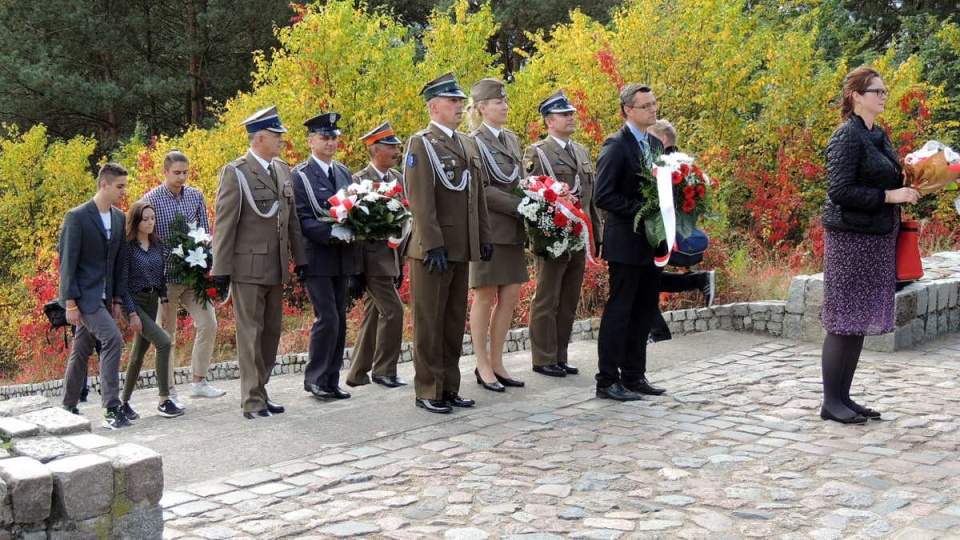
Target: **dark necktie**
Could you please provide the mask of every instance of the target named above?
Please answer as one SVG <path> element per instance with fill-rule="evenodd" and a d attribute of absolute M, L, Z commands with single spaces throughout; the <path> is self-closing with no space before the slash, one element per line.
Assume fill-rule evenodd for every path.
<path fill-rule="evenodd" d="M 270 163 L 267 168 L 267 171 L 270 177 L 273 179 L 276 184 L 277 181 L 277 177 L 275 169 L 275 165 L 272 163 Z"/>
<path fill-rule="evenodd" d="M 645 137 L 639 138 L 639 144 L 645 163 L 648 167 L 652 166 L 652 158 L 650 152 L 649 145 Z"/>
<path fill-rule="evenodd" d="M 568 142 L 565 149 L 573 161 L 574 166 L 576 166 L 577 162 L 578 162 L 574 148 L 572 142 Z"/>
<path fill-rule="evenodd" d="M 502 131 L 498 134 L 497 138 L 501 145 L 505 148 L 506 148 L 506 143 L 504 134 Z"/>

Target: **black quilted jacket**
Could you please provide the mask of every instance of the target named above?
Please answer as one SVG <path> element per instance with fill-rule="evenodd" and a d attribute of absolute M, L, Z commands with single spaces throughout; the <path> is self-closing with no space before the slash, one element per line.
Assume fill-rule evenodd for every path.
<path fill-rule="evenodd" d="M 829 141 L 826 150 L 828 197 L 824 205 L 822 221 L 826 229 L 871 234 L 887 234 L 893 229 L 898 209 L 897 205 L 885 203 L 884 191 L 901 187 L 903 179 L 897 153 L 893 148 L 886 131 L 877 124 L 871 131 L 859 116 L 854 115 L 836 129 Z"/>

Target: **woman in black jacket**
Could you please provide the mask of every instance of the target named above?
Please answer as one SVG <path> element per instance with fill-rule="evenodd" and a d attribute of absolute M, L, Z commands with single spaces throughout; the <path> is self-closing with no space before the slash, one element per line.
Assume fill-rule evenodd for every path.
<path fill-rule="evenodd" d="M 898 157 L 883 127 L 875 125 L 875 120 L 884 110 L 888 92 L 879 73 L 870 67 L 859 67 L 846 75 L 842 91 L 841 114 L 843 121 L 830 138 L 826 151 L 828 198 L 824 205 L 823 222 L 825 228 L 824 293 L 821 319 L 827 334 L 823 342 L 822 363 L 824 398 L 820 414 L 822 419 L 848 423 L 864 423 L 869 418 L 879 418 L 881 413 L 853 402 L 849 394 L 865 336 L 892 332 L 894 327 L 896 237 L 900 218 L 898 204 L 916 202 L 920 195 L 914 188 L 903 187 L 903 177 Z"/>

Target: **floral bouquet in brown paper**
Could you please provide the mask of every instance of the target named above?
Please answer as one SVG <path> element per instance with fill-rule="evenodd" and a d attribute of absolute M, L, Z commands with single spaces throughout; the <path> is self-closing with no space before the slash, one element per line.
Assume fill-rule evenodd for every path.
<path fill-rule="evenodd" d="M 928 141 L 921 149 L 907 155 L 904 159 L 904 170 L 906 174 L 906 184 L 918 190 L 922 196 L 955 184 L 960 174 L 960 155 L 947 146 L 937 141 Z"/>

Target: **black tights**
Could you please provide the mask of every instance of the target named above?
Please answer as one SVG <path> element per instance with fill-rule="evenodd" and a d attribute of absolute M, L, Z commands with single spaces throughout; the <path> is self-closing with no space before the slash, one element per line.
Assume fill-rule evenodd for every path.
<path fill-rule="evenodd" d="M 836 416 L 845 418 L 861 411 L 862 407 L 851 400 L 850 395 L 850 390 L 861 352 L 864 339 L 864 335 L 839 335 L 827 333 L 823 343 L 822 356 L 822 373 L 824 397 L 823 402 L 823 408 Z"/>

